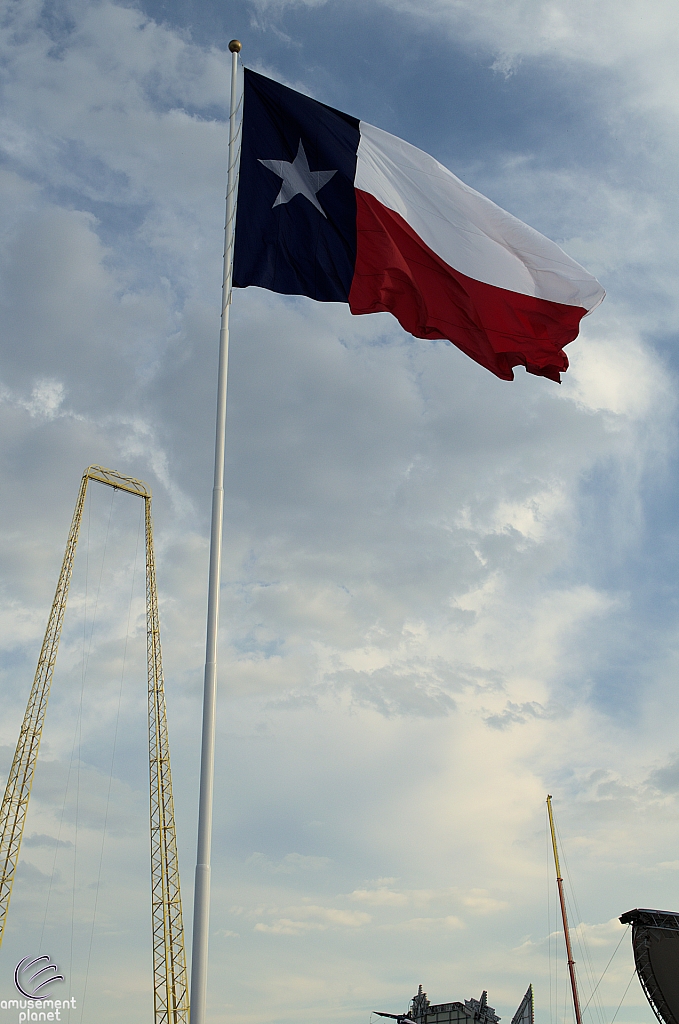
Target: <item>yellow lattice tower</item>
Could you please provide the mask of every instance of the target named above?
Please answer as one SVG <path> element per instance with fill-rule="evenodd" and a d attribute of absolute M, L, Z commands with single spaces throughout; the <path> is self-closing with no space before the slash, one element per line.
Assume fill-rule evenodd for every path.
<path fill-rule="evenodd" d="M 162 664 L 151 511 L 151 491 L 143 482 L 98 466 L 90 466 L 83 475 L 70 529 L 63 562 L 33 683 L 0 810 L 0 944 L 3 936 L 35 769 L 64 618 L 88 483 L 92 480 L 141 497 L 145 506 L 147 649 L 153 951 L 155 1024 L 189 1024 L 189 1006 L 181 899 Z"/>

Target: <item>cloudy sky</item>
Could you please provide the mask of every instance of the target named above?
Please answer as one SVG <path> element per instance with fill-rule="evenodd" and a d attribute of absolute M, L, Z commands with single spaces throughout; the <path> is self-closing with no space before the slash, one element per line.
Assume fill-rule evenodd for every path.
<path fill-rule="evenodd" d="M 616 917 L 634 906 L 679 909 L 679 667 L 678 302 L 679 12 L 671 0 L 146 0 L 10 0 L 1 20 L 0 198 L 0 774 L 6 776 L 31 683 L 82 471 L 96 462 L 145 479 L 153 489 L 163 644 L 187 936 L 191 921 L 227 134 L 229 38 L 241 37 L 245 64 L 406 139 L 436 156 L 462 179 L 552 238 L 599 278 L 609 294 L 568 349 L 571 367 L 561 386 L 523 373 L 503 383 L 445 342 L 414 341 L 387 315 L 352 318 L 347 307 L 246 290 L 235 295 L 232 318 L 210 981 L 210 1024 L 369 1024 L 371 1010 L 403 1011 L 421 982 L 434 1003 L 478 996 L 483 988 L 507 1024 L 529 982 L 534 983 L 538 1024 L 570 1021 L 545 828 L 545 796 L 552 792 L 573 892 L 584 1003 L 624 933 Z M 142 1023 L 152 1016 L 141 503 L 94 484 L 86 508 L 71 598 L 0 965 L 0 999 L 11 997 L 13 965 L 26 954 L 51 953 L 79 1004 L 70 1021 Z M 610 1024 L 634 971 L 626 935 L 586 1015 L 588 1024 Z M 635 979 L 615 1019 L 624 1024 L 649 1024 L 654 1019 Z"/>

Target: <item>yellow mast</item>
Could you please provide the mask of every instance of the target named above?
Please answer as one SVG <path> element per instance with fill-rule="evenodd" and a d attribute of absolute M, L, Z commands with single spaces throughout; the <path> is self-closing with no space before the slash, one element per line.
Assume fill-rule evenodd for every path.
<path fill-rule="evenodd" d="M 562 877 L 561 876 L 552 806 L 552 795 L 547 795 L 547 804 L 557 880 L 557 884 L 561 909 L 567 955 L 568 966 L 576 1024 L 582 1024 L 582 1019 L 575 970 L 575 962 L 573 958 Z"/>
<path fill-rule="evenodd" d="M 59 578 L 33 683 L 0 810 L 0 945 L 3 937 L 41 738 L 64 618 L 88 483 L 92 480 L 141 497 L 145 503 L 147 656 L 153 952 L 154 990 L 154 1024 L 189 1024 L 189 1003 L 168 736 L 162 664 L 151 511 L 151 490 L 141 481 L 98 466 L 90 466 L 83 474 Z"/>

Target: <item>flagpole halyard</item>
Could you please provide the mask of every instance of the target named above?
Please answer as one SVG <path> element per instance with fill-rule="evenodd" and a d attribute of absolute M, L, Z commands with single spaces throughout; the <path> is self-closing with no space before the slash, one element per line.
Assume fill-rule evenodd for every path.
<path fill-rule="evenodd" d="M 219 352 L 215 450 L 210 547 L 207 626 L 203 708 L 198 831 L 194 902 L 191 986 L 191 1024 L 205 1024 L 206 1010 L 210 899 L 211 851 L 213 797 L 220 583 L 221 577 L 225 442 L 229 329 L 236 184 L 237 180 L 236 158 L 237 142 L 236 118 L 237 110 L 236 100 L 238 60 L 241 44 L 237 39 L 228 43 L 231 54 L 231 86 L 222 304 Z"/>

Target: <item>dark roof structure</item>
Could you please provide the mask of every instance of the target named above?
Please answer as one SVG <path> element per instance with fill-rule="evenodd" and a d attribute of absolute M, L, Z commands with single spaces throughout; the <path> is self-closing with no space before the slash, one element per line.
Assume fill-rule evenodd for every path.
<path fill-rule="evenodd" d="M 480 999 L 472 998 L 468 1000 L 437 1004 L 431 1004 L 423 987 L 419 985 L 418 992 L 412 999 L 407 1013 L 396 1014 L 377 1011 L 373 1011 L 379 1016 L 393 1019 L 399 1024 L 499 1024 L 500 1018 L 495 1012 L 494 1008 L 488 1005 L 487 992 L 483 990 Z M 528 987 L 511 1024 L 534 1024 L 532 985 Z"/>
<path fill-rule="evenodd" d="M 661 1024 L 679 1024 L 679 913 L 646 909 L 634 909 L 622 915 L 619 920 L 624 924 L 632 924 L 632 945 L 637 972 L 644 992 L 650 1005 Z"/>

